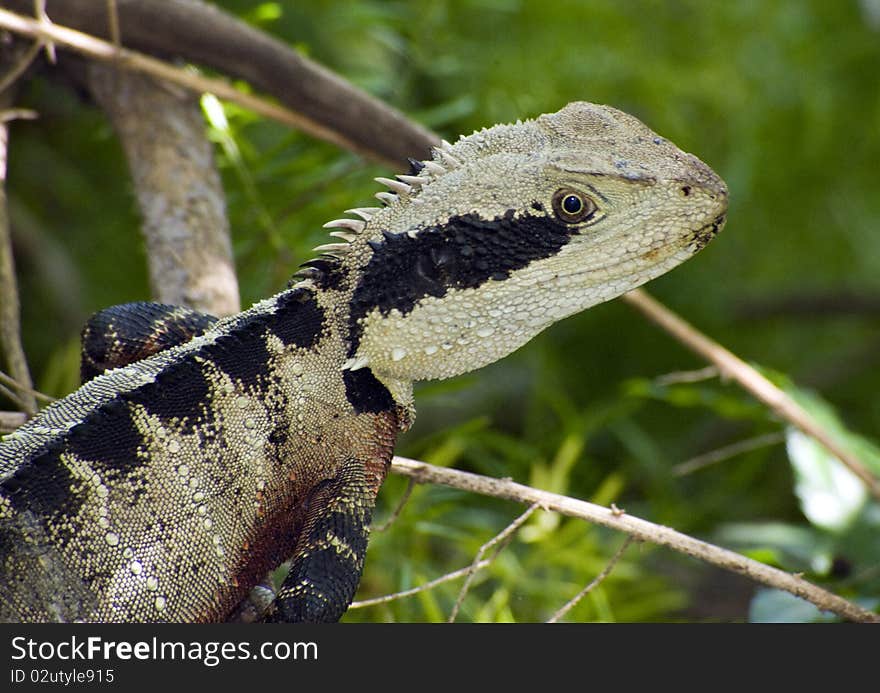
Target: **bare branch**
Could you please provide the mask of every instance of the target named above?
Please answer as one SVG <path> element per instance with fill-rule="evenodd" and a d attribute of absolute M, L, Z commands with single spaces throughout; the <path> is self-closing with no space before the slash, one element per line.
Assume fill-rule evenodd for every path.
<path fill-rule="evenodd" d="M 486 567 L 491 564 L 491 559 L 487 559 L 477 563 L 443 575 L 424 584 L 411 589 L 371 599 L 352 602 L 349 608 L 354 609 L 372 606 L 411 596 L 432 589 L 437 586 L 444 583 L 473 573 Z"/>
<path fill-rule="evenodd" d="M 13 401 L 25 412 L 33 415 L 37 410 L 36 400 L 31 392 L 33 384 L 21 340 L 20 309 L 9 221 L 6 192 L 6 177 L 9 129 L 7 124 L 11 114 L 0 115 L 0 297 L 0 353 L 5 361 L 12 378 L 22 386 Z M 0 93 L 0 109 L 10 106 L 11 97 L 8 91 Z"/>
<path fill-rule="evenodd" d="M 719 377 L 719 370 L 714 366 L 709 366 L 701 369 L 686 371 L 679 371 L 665 374 L 654 378 L 654 382 L 658 385 L 665 386 L 683 383 L 692 383 L 701 382 Z"/>
<path fill-rule="evenodd" d="M 38 391 L 20 382 L 5 372 L 0 371 L 0 384 L 7 386 L 13 391 L 31 396 L 38 400 L 48 403 L 55 401 L 55 398 Z"/>
<path fill-rule="evenodd" d="M 123 145 L 143 218 L 142 230 L 146 243 L 153 297 L 163 303 L 188 306 L 220 317 L 240 312 L 239 291 L 233 261 L 223 187 L 215 165 L 212 146 L 207 137 L 204 118 L 197 98 L 185 91 L 181 95 L 146 76 L 117 69 L 112 65 L 93 63 L 88 66 L 88 82 L 95 99 L 108 115 Z"/>
<path fill-rule="evenodd" d="M 405 165 L 407 157 L 425 158 L 437 139 L 433 134 L 375 98 L 358 89 L 330 71 L 305 58 L 285 44 L 215 8 L 200 2 L 182 1 L 116 0 L 120 30 L 124 45 L 155 55 L 171 56 L 211 68 L 246 81 L 285 104 L 286 108 L 238 91 L 225 81 L 198 76 L 128 48 L 119 48 L 95 36 L 108 36 L 107 4 L 86 0 L 67 0 L 52 6 L 54 25 L 20 16 L 30 11 L 29 0 L 6 0 L 3 4 L 22 14 L 0 9 L 0 27 L 26 36 L 47 40 L 98 60 L 116 61 L 120 67 L 140 71 L 199 92 L 208 92 L 309 134 L 397 169 Z"/>
<path fill-rule="evenodd" d="M 19 60 L 10 68 L 7 71 L 0 80 L 0 92 L 4 91 L 20 77 L 27 69 L 42 49 L 43 45 L 41 41 L 34 41 L 26 50 Z"/>
<path fill-rule="evenodd" d="M 781 432 L 768 433 L 736 442 L 694 457 L 672 467 L 672 473 L 677 476 L 682 476 L 733 457 L 742 453 L 763 447 L 777 444 L 785 441 L 785 434 Z"/>
<path fill-rule="evenodd" d="M 633 540 L 632 536 L 627 536 L 622 544 L 612 557 L 609 562 L 605 567 L 592 581 L 548 619 L 547 623 L 556 623 L 562 618 L 584 597 L 608 577 L 623 555 L 626 550 Z"/>
<path fill-rule="evenodd" d="M 16 390 L 9 388 L 1 383 L 0 384 L 0 395 L 4 396 L 17 407 L 21 410 L 25 410 L 26 405 Z M 29 416 L 27 413 L 25 417 Z"/>
<path fill-rule="evenodd" d="M 52 24 L 46 13 L 46 0 L 34 0 L 33 5 L 34 15 L 41 24 Z M 40 41 L 41 45 L 45 48 L 46 56 L 48 60 L 51 64 L 55 64 L 57 59 L 54 44 L 50 41 Z"/>
<path fill-rule="evenodd" d="M 409 479 L 407 486 L 398 503 L 394 510 L 386 521 L 380 525 L 371 528 L 371 531 L 382 532 L 387 530 L 399 516 L 409 499 L 416 484 L 413 479 Z"/>
<path fill-rule="evenodd" d="M 108 30 L 111 43 L 118 49 L 122 47 L 121 38 L 120 27 L 118 9 L 116 0 L 106 0 L 107 6 Z"/>
<path fill-rule="evenodd" d="M 812 584 L 799 575 L 794 575 L 747 558 L 734 552 L 702 541 L 668 528 L 651 523 L 618 510 L 606 508 L 588 502 L 533 488 L 508 480 L 496 479 L 454 469 L 438 467 L 402 457 L 394 457 L 391 471 L 413 478 L 420 483 L 436 483 L 488 496 L 507 499 L 522 503 L 537 504 L 544 508 L 629 534 L 636 540 L 660 545 L 749 578 L 762 584 L 784 590 L 813 604 L 823 611 L 830 611 L 847 620 L 865 622 L 880 622 L 880 616 Z"/>
<path fill-rule="evenodd" d="M 694 328 L 680 317 L 661 304 L 640 288 L 623 295 L 623 299 L 690 349 L 717 366 L 722 376 L 731 378 L 784 419 L 808 435 L 814 438 L 864 482 L 874 497 L 880 499 L 880 482 L 862 462 L 859 458 L 839 442 L 808 413 L 787 394 L 736 355 Z"/>
<path fill-rule="evenodd" d="M 26 422 L 28 417 L 24 412 L 0 411 L 0 434 L 12 432 Z"/>

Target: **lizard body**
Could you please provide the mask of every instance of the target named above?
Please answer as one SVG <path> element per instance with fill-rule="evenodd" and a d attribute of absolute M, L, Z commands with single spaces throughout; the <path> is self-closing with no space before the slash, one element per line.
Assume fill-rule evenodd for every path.
<path fill-rule="evenodd" d="M 384 180 L 383 207 L 351 210 L 355 217 L 329 222 L 340 242 L 318 247 L 321 257 L 305 265 L 293 286 L 237 315 L 221 320 L 141 303 L 118 314 L 141 313 L 147 323 L 166 315 L 186 328 L 178 336 L 153 343 L 154 355 L 139 360 L 98 354 L 82 367 L 88 383 L 0 441 L 0 619 L 31 621 L 211 621 L 227 619 L 269 570 L 292 557 L 292 568 L 277 596 L 271 618 L 287 621 L 337 621 L 352 599 L 362 570 L 372 507 L 390 462 L 396 437 L 413 420 L 412 382 L 464 373 L 503 357 L 558 320 L 638 286 L 693 256 L 722 228 L 727 208 L 727 187 L 707 166 L 651 131 L 638 120 L 612 108 L 578 102 L 535 120 L 490 128 L 435 149 L 433 161 L 413 162 L 412 174 Z M 112 333 L 112 319 L 91 326 Z"/>

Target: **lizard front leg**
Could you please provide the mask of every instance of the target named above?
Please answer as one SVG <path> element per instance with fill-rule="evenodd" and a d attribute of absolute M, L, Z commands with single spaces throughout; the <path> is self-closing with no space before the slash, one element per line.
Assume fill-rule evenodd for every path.
<path fill-rule="evenodd" d="M 335 478 L 324 481 L 310 494 L 305 511 L 305 520 L 300 533 L 290 571 L 277 594 L 273 612 L 267 620 L 285 622 L 337 622 L 353 599 L 363 569 L 370 523 L 376 495 L 375 486 L 369 483 L 363 461 L 349 458 L 341 467 Z"/>

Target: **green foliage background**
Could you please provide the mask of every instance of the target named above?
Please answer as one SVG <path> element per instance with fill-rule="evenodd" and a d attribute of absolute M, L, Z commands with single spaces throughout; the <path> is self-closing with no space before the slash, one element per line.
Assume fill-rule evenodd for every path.
<path fill-rule="evenodd" d="M 578 99 L 607 103 L 632 113 L 722 174 L 732 191 L 727 229 L 693 261 L 651 284 L 650 291 L 741 356 L 786 375 L 777 377 L 820 392 L 848 428 L 876 439 L 880 421 L 880 328 L 880 4 L 877 0 L 587 1 L 464 0 L 267 3 L 228 0 L 216 3 L 274 34 L 450 139 L 488 124 L 534 116 Z M 417 388 L 419 419 L 397 448 L 401 454 L 519 481 L 607 504 L 795 570 L 871 607 L 880 594 L 877 504 L 866 504 L 849 524 L 832 532 L 812 525 L 801 511 L 784 445 L 767 445 L 683 476 L 674 474 L 677 463 L 737 441 L 782 430 L 782 424 L 735 387 L 714 380 L 666 386 L 657 376 L 705 365 L 621 303 L 610 303 L 556 325 L 516 354 L 478 373 Z M 26 346 L 41 389 L 59 395 L 75 387 L 77 331 L 90 312 L 113 303 L 149 298 L 137 214 L 121 151 L 100 112 L 45 73 L 28 84 L 21 103 L 40 111 L 39 121 L 13 125 L 9 185 L 23 303 Z M 225 183 L 244 304 L 276 292 L 325 235 L 319 226 L 347 208 L 371 203 L 374 176 L 390 172 L 229 106 L 229 132 L 214 132 Z M 661 549 L 631 546 L 612 576 L 569 614 L 570 620 L 739 620 L 753 618 L 812 619 L 816 615 L 770 593 L 755 594 L 755 586 Z M 601 570 L 624 537 L 539 511 L 476 582 L 465 601 L 461 621 L 543 621 Z M 469 563 L 480 546 L 523 510 L 517 506 L 441 488 L 419 487 L 391 529 L 373 534 L 360 598 L 402 590 Z M 444 620 L 454 602 L 460 580 L 408 599 L 346 614 L 345 620 Z M 381 493 L 377 520 L 388 517 L 407 484 L 392 477 Z"/>

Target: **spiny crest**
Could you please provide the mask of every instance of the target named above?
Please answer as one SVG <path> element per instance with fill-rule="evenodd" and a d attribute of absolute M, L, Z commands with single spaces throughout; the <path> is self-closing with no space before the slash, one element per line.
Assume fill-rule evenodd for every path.
<path fill-rule="evenodd" d="M 312 249 L 320 256 L 304 263 L 294 275 L 294 279 L 311 280 L 320 285 L 333 265 L 344 258 L 351 250 L 351 244 L 364 230 L 371 219 L 382 207 L 362 207 L 345 210 L 346 213 L 358 218 L 340 218 L 324 223 L 323 228 L 332 229 L 329 234 L 342 242 L 323 244 Z M 460 162 L 453 153 L 454 145 L 443 139 L 439 146 L 432 149 L 433 159 L 422 161 L 410 159 L 410 174 L 399 174 L 394 178 L 378 177 L 374 179 L 389 190 L 377 192 L 374 196 L 386 207 L 408 197 L 435 179 L 460 166 Z"/>
<path fill-rule="evenodd" d="M 484 152 L 490 152 L 510 142 L 510 137 L 523 126 L 524 122 L 518 119 L 514 125 L 498 125 L 476 131 L 470 136 L 462 137 L 454 144 L 444 140 L 432 149 L 432 159 L 421 160 L 410 159 L 410 172 L 393 177 L 376 177 L 376 181 L 388 189 L 374 194 L 383 206 L 355 208 L 346 211 L 351 217 L 335 219 L 324 224 L 322 228 L 331 229 L 330 235 L 342 242 L 318 245 L 314 250 L 320 256 L 303 264 L 293 279 L 307 279 L 322 287 L 327 284 L 327 276 L 351 250 L 351 245 L 364 231 L 375 214 L 385 208 L 412 199 L 421 190 L 449 172 L 462 166 L 462 162 Z M 416 230 L 407 233 L 414 235 Z"/>

